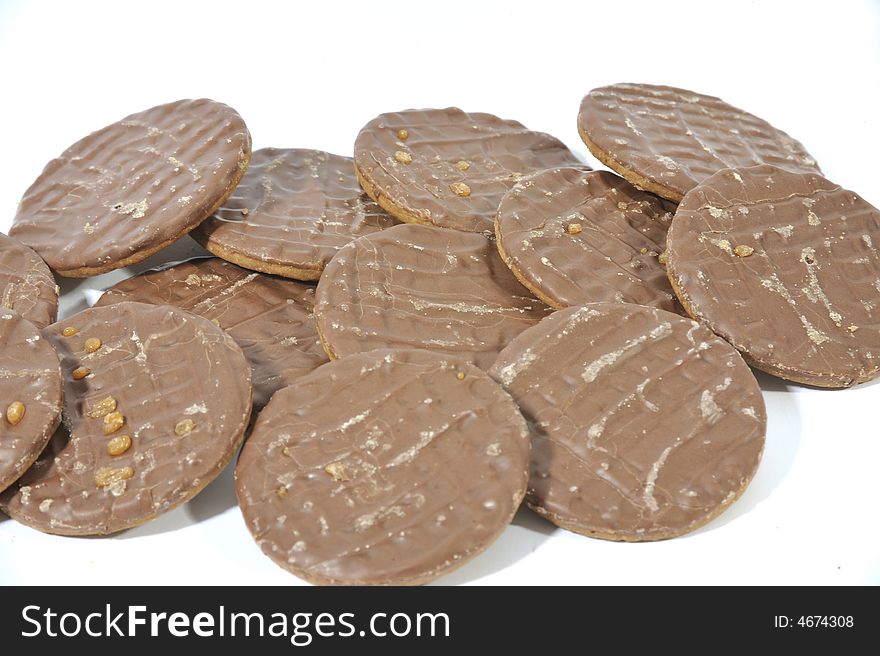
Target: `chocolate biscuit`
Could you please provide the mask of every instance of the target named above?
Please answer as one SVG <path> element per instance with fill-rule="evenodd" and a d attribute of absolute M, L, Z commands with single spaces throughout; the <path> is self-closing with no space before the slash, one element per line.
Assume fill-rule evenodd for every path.
<path fill-rule="evenodd" d="M 876 378 L 880 369 L 880 211 L 855 194 L 816 174 L 792 172 L 767 165 L 719 172 L 689 192 L 681 204 L 669 232 L 667 257 L 670 281 L 687 312 L 734 345 L 757 368 L 788 380 L 823 387 L 845 387 Z"/>
<path fill-rule="evenodd" d="M 178 307 L 211 320 L 229 333 L 242 349 L 252 368 L 254 407 L 263 407 L 275 392 L 328 360 L 316 333 L 314 317 L 314 286 L 299 282 L 247 270 L 218 258 L 199 258 L 167 267 L 151 270 L 123 281 L 108 289 L 94 305 L 103 306 L 125 301 L 137 301 L 160 305 L 166 304 Z"/>
<path fill-rule="evenodd" d="M 416 225 L 400 225 L 360 238 L 344 247 L 328 265 L 317 287 L 315 311 L 317 327 L 323 344 L 332 359 L 382 347 L 419 348 L 460 356 L 485 369 L 491 365 L 499 351 L 518 333 L 536 323 L 552 310 L 529 294 L 503 263 L 492 240 L 482 235 Z"/>
<path fill-rule="evenodd" d="M 12 484 L 39 456 L 58 424 L 61 415 L 62 385 L 61 371 L 57 355 L 51 345 L 41 337 L 40 329 L 13 311 L 0 308 L 0 492 Z"/>
<path fill-rule="evenodd" d="M 663 310 L 630 304 L 599 303 L 560 310 L 520 335 L 500 354 L 490 373 L 515 399 L 530 425 L 532 436 L 531 472 L 526 504 L 555 525 L 593 537 L 630 541 L 658 540 L 682 535 L 710 521 L 738 498 L 755 474 L 763 449 L 766 421 L 762 394 L 754 377 L 735 349 L 700 324 Z"/>
<path fill-rule="evenodd" d="M 770 164 L 797 171 L 820 172 L 818 166 L 801 143 L 764 121 L 715 97 L 673 87 L 642 84 L 616 84 L 591 90 L 582 100 L 578 121 L 580 134 L 588 148 L 600 161 L 638 187 L 677 202 L 693 187 L 721 169 L 766 164 Z"/>
<path fill-rule="evenodd" d="M 191 235 L 212 253 L 248 269 L 304 280 L 317 280 L 326 264 L 339 249 L 353 239 L 394 225 L 395 221 L 362 191 L 355 176 L 352 159 L 315 150 L 266 148 L 254 152 L 250 167 L 234 193 L 212 217 L 200 225 Z"/>
<path fill-rule="evenodd" d="M 468 113 L 456 108 L 413 110 L 382 114 L 363 126 L 355 142 L 355 166 L 359 181 L 367 194 L 394 217 L 402 221 L 488 234 L 492 233 L 494 216 L 502 196 L 523 176 L 545 168 L 583 165 L 563 143 L 548 134 L 528 130 L 521 123 L 482 113 Z"/>
<path fill-rule="evenodd" d="M 453 358 L 418 350 L 375 350 L 326 364 L 277 393 L 260 415 L 236 465 L 237 492 L 245 522 L 260 547 L 276 564 L 311 582 L 326 584 L 422 584 L 457 568 L 488 547 L 509 524 L 523 496 L 527 480 L 529 442 L 527 425 L 512 399 L 481 370 Z"/>
<path fill-rule="evenodd" d="M 208 99 L 176 101 L 133 114 L 78 141 L 49 163 L 22 197 L 10 234 L 35 250 L 55 272 L 68 277 L 88 277 L 139 262 L 187 233 L 214 212 L 233 191 L 247 168 L 251 152 L 250 136 L 242 118 L 230 107 Z"/>
<path fill-rule="evenodd" d="M 51 272 L 45 263 L 33 250 L 14 239 L 0 233 L 0 307 L 13 310 L 39 328 L 45 327 L 56 320 L 59 289 Z"/>
<path fill-rule="evenodd" d="M 90 308 L 45 329 L 43 334 L 60 355 L 64 384 L 63 424 L 37 462 L 11 487 L 0 496 L 0 506 L 13 518 L 40 531 L 64 535 L 103 535 L 139 525 L 191 499 L 219 474 L 240 446 L 251 410 L 250 367 L 233 339 L 209 320 L 172 307 L 126 302 L 106 307 Z"/>
<path fill-rule="evenodd" d="M 627 302 L 653 306 L 672 311 L 680 311 L 659 256 L 665 249 L 666 233 L 672 217 L 658 197 L 638 190 L 621 177 L 606 171 L 588 171 L 572 168 L 558 168 L 536 173 L 517 184 L 502 200 L 494 223 L 499 253 L 520 282 L 551 307 L 560 308 L 592 302 L 608 301 Z"/>

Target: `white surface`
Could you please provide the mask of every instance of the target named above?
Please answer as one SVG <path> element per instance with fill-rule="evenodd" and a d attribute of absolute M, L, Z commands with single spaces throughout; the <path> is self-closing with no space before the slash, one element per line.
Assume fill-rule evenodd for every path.
<path fill-rule="evenodd" d="M 0 165 L 0 229 L 7 231 L 20 196 L 50 158 L 87 133 L 132 112 L 183 97 L 209 96 L 238 108 L 250 127 L 255 146 L 312 147 L 350 155 L 357 130 L 379 112 L 415 107 L 458 105 L 470 111 L 488 111 L 556 135 L 595 167 L 577 135 L 575 121 L 581 96 L 594 86 L 621 81 L 663 82 L 719 96 L 764 118 L 802 140 L 829 177 L 880 205 L 877 174 L 880 151 L 880 7 L 875 3 L 698 3 L 646 2 L 606 3 L 358 2 L 337 5 L 326 1 L 310 3 L 207 2 L 91 3 L 0 3 L 0 115 L 4 144 Z M 524 510 L 495 546 L 442 583 L 547 584 L 880 583 L 879 382 L 843 392 L 807 390 L 761 375 L 770 420 L 765 458 L 752 485 L 732 509 L 696 534 L 666 542 L 629 545 L 592 540 L 556 529 Z M 0 583 L 212 584 L 295 584 L 299 582 L 263 556 L 250 537 L 236 507 L 229 469 L 194 501 L 150 524 L 108 539 L 72 539 L 43 535 L 0 516 Z M 127 274 L 118 272 L 82 283 L 66 282 L 65 312 L 84 306 L 83 289 L 112 283 Z M 151 263 L 199 249 L 187 238 Z"/>

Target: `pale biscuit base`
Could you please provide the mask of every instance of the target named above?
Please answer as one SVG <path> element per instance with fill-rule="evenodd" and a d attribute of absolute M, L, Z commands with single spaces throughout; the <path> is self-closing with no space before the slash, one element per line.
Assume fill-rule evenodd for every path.
<path fill-rule="evenodd" d="M 683 195 L 660 185 L 623 166 L 608 153 L 602 149 L 592 141 L 584 130 L 579 128 L 580 135 L 588 149 L 598 160 L 620 175 L 637 188 L 657 195 L 672 202 L 678 203 L 682 200 Z"/>
<path fill-rule="evenodd" d="M 323 267 L 315 265 L 319 268 L 311 269 L 305 269 L 288 265 L 275 264 L 258 259 L 243 255 L 237 252 L 223 247 L 211 241 L 198 227 L 191 235 L 193 239 L 211 253 L 222 259 L 247 269 L 267 274 L 276 275 L 302 281 L 318 281 L 323 271 Z"/>
<path fill-rule="evenodd" d="M 538 288 L 530 284 L 528 280 L 525 278 L 512 261 L 502 244 L 499 218 L 497 215 L 494 222 L 495 234 L 495 242 L 502 260 L 511 271 L 520 283 L 540 300 L 553 309 L 564 309 L 566 306 L 554 300 L 544 293 Z"/>
<path fill-rule="evenodd" d="M 316 331 L 321 345 L 328 357 L 332 360 L 337 360 L 338 358 L 337 354 L 334 352 L 326 340 L 322 332 L 321 331 L 317 321 L 316 322 Z"/>
<path fill-rule="evenodd" d="M 423 225 L 430 227 L 437 227 L 434 223 L 397 205 L 393 204 L 389 198 L 377 191 L 375 187 L 365 178 L 355 163 L 354 168 L 356 177 L 361 187 L 367 195 L 383 209 L 394 218 L 402 222 Z"/>

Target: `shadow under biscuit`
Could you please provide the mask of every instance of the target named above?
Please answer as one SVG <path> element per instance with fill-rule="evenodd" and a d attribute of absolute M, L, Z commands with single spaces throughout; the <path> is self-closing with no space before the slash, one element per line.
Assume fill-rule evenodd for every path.
<path fill-rule="evenodd" d="M 194 522 L 206 521 L 231 509 L 237 509 L 237 501 L 235 489 L 234 474 L 237 455 L 216 480 L 185 506 L 185 510 Z"/>
<path fill-rule="evenodd" d="M 200 256 L 211 257 L 210 253 L 203 248 L 187 235 L 181 238 L 166 248 L 134 265 L 89 278 L 67 278 L 55 276 L 61 291 L 59 310 L 59 321 L 93 305 L 105 289 L 121 281 L 150 269 Z"/>
<path fill-rule="evenodd" d="M 511 524 L 487 550 L 460 568 L 438 579 L 431 585 L 457 585 L 475 581 L 510 567 L 533 553 L 555 532 L 563 530 L 544 520 L 530 510 L 523 504 L 516 514 Z"/>
<path fill-rule="evenodd" d="M 689 535 L 696 535 L 722 528 L 727 524 L 748 513 L 770 497 L 778 486 L 788 475 L 796 459 L 801 440 L 801 418 L 793 393 L 804 386 L 785 381 L 757 370 L 753 370 L 763 394 L 767 410 L 768 421 L 764 452 L 757 473 L 741 497 L 727 510 L 717 518 Z"/>

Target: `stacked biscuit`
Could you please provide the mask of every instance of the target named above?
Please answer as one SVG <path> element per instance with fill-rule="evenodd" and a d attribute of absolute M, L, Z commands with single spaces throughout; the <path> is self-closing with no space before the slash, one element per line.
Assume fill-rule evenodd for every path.
<path fill-rule="evenodd" d="M 747 364 L 798 383 L 841 388 L 878 376 L 880 337 L 873 315 L 880 299 L 880 213 L 856 195 L 828 182 L 800 143 L 758 118 L 712 97 L 667 87 L 621 84 L 593 90 L 583 100 L 577 124 L 590 151 L 613 171 L 591 171 L 557 139 L 491 115 L 450 109 L 389 112 L 367 123 L 356 138 L 353 160 L 317 151 L 271 148 L 251 152 L 250 132 L 235 110 L 210 100 L 180 101 L 135 114 L 83 139 L 52 161 L 24 195 L 9 238 L 0 239 L 2 359 L 0 505 L 12 518 L 46 532 L 68 535 L 108 534 L 138 525 L 190 499 L 216 477 L 244 441 L 235 472 L 239 504 L 254 539 L 274 562 L 311 582 L 360 584 L 416 584 L 435 579 L 486 549 L 509 524 L 521 502 L 560 527 L 598 538 L 633 541 L 673 538 L 709 522 L 738 498 L 757 470 L 767 424 L 760 388 Z M 149 271 L 110 288 L 94 307 L 54 324 L 58 291 L 51 274 L 86 277 L 138 262 L 187 234 L 215 255 Z"/>

